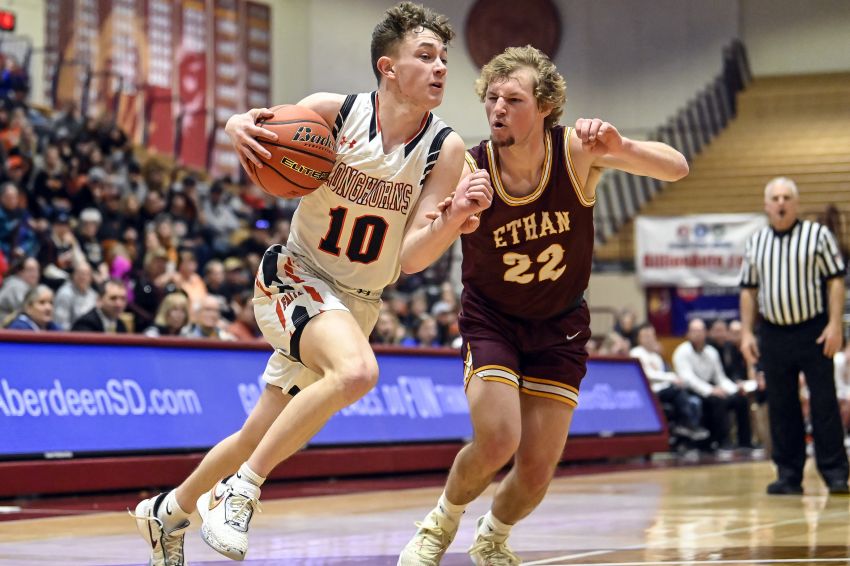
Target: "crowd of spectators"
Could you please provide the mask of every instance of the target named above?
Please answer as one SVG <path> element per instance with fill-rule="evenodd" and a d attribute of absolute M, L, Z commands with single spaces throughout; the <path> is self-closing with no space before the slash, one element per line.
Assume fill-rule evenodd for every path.
<path fill-rule="evenodd" d="M 115 123 L 112 116 L 83 116 L 76 104 L 68 103 L 53 111 L 35 110 L 28 102 L 28 81 L 15 71 L 0 77 L 0 327 L 39 330 L 130 332 L 147 335 L 250 340 L 261 338 L 252 309 L 254 272 L 264 251 L 271 243 L 286 242 L 296 201 L 271 198 L 255 186 L 226 177 L 211 179 L 204 173 L 176 165 L 167 157 L 145 154 Z M 376 343 L 416 346 L 457 346 L 457 295 L 446 281 L 451 267 L 451 253 L 424 273 L 402 278 L 387 291 L 382 323 L 370 339 Z M 35 302 L 29 291 L 44 286 Z M 115 298 L 115 284 L 123 288 L 123 297 Z M 50 303 L 50 312 L 36 305 Z"/>

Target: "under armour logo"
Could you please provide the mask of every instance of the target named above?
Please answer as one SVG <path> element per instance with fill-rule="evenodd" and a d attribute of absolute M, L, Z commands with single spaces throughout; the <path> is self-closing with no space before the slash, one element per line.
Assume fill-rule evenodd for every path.
<path fill-rule="evenodd" d="M 347 136 L 342 136 L 342 137 L 339 142 L 340 145 L 348 145 L 349 149 L 353 148 L 357 141 L 358 140 L 354 139 L 348 140 Z"/>

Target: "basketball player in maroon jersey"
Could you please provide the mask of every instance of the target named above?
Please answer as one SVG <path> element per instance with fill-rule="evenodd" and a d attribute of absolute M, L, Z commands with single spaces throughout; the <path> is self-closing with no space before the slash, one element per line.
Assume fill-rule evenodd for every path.
<path fill-rule="evenodd" d="M 573 129 L 558 125 L 565 101 L 565 82 L 550 60 L 536 48 L 509 48 L 484 66 L 476 87 L 486 111 L 492 137 L 470 150 L 467 167 L 488 170 L 495 193 L 491 207 L 481 213 L 479 230 L 463 235 L 463 289 L 460 328 L 463 339 L 464 375 L 474 433 L 473 440 L 458 453 L 437 506 L 429 513 L 399 558 L 399 566 L 437 566 L 454 537 L 464 508 L 484 491 L 498 471 L 514 457 L 513 467 L 498 486 L 490 511 L 478 520 L 474 542 L 469 552 L 476 565 L 514 565 L 521 561 L 505 544 L 511 528 L 541 502 L 562 454 L 586 365 L 586 342 L 590 336 L 589 313 L 582 295 L 589 281 L 594 240 L 593 213 L 595 189 L 603 169 L 612 168 L 673 182 L 687 175 L 689 165 L 679 152 L 663 143 L 629 140 L 612 125 L 599 119 L 578 119 Z M 452 204 L 445 200 L 439 208 L 444 215 Z"/>

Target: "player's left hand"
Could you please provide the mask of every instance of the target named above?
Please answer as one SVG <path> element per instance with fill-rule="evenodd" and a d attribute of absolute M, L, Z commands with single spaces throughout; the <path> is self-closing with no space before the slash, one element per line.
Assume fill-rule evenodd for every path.
<path fill-rule="evenodd" d="M 823 344 L 823 353 L 826 358 L 831 358 L 838 352 L 841 347 L 842 341 L 842 333 L 840 325 L 834 325 L 828 324 L 823 331 L 817 340 L 817 344 Z"/>
<path fill-rule="evenodd" d="M 582 149 L 589 152 L 594 155 L 614 154 L 621 150 L 623 146 L 623 137 L 613 125 L 600 119 L 596 118 L 592 119 L 581 118 L 576 121 L 575 127 L 575 131 L 582 144 Z"/>

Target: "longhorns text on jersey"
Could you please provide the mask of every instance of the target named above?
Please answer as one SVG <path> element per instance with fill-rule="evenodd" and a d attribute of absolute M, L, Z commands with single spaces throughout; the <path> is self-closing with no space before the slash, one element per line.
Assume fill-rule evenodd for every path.
<path fill-rule="evenodd" d="M 408 216 L 415 206 L 428 173 L 437 161 L 442 143 L 452 130 L 431 112 L 423 118 L 420 130 L 403 145 L 388 153 L 384 153 L 378 111 L 379 100 L 376 92 L 347 96 L 334 125 L 334 137 L 337 141 L 337 159 L 328 181 L 312 194 L 303 198 L 295 214 L 287 247 L 326 273 L 343 286 L 355 289 L 379 290 L 394 281 L 400 273 L 399 254 Z"/>

